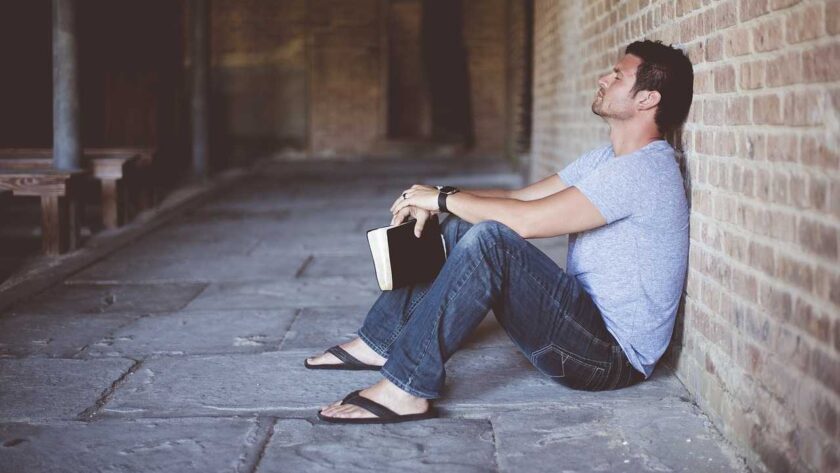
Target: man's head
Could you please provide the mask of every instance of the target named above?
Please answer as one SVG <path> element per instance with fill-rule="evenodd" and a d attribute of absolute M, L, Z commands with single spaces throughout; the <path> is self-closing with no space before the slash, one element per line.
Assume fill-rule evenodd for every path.
<path fill-rule="evenodd" d="M 691 104 L 693 93 L 693 71 L 691 62 L 683 52 L 678 49 L 665 45 L 658 41 L 645 40 L 632 43 L 626 49 L 624 55 L 609 73 L 601 77 L 598 82 L 598 91 L 592 105 L 592 111 L 605 119 L 628 120 L 640 116 L 650 116 L 654 121 L 660 133 L 665 133 L 679 127 L 685 121 Z"/>

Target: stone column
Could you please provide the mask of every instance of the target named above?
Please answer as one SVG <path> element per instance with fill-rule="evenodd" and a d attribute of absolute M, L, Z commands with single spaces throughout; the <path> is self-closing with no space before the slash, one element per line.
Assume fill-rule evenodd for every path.
<path fill-rule="evenodd" d="M 79 169 L 81 165 L 81 157 L 82 151 L 80 129 L 79 81 L 75 18 L 75 0 L 52 0 L 53 24 L 52 28 L 53 72 L 53 164 L 55 168 L 65 170 Z"/>
<path fill-rule="evenodd" d="M 209 134 L 209 16 L 210 0 L 191 0 L 190 42 L 191 84 L 192 159 L 192 169 L 193 177 L 197 179 L 205 179 L 208 174 Z"/>

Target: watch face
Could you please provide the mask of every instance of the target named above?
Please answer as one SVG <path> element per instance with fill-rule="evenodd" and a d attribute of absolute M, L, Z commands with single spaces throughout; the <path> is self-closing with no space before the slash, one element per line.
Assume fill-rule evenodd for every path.
<path fill-rule="evenodd" d="M 441 186 L 440 191 L 447 194 L 451 194 L 459 191 L 458 190 L 458 189 L 452 186 Z"/>

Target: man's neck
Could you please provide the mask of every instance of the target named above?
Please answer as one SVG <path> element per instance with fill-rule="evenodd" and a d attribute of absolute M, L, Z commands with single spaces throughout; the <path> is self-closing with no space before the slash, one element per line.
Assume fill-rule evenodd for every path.
<path fill-rule="evenodd" d="M 655 127 L 627 127 L 612 123 L 610 129 L 610 139 L 616 157 L 622 156 L 637 151 L 652 142 L 663 138 Z"/>

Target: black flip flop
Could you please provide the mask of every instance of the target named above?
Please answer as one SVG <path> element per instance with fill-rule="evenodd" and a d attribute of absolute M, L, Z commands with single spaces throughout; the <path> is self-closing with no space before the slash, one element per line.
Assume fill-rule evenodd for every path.
<path fill-rule="evenodd" d="M 326 422 L 338 424 L 380 424 L 395 423 L 435 418 L 439 416 L 438 410 L 431 405 L 431 401 L 428 409 L 424 413 L 415 414 L 399 415 L 386 407 L 378 403 L 360 395 L 358 390 L 349 394 L 342 400 L 342 404 L 349 404 L 358 406 L 368 411 L 377 416 L 373 418 L 343 418 L 324 416 L 319 410 L 318 418 Z"/>
<path fill-rule="evenodd" d="M 366 364 L 360 361 L 339 346 L 334 346 L 325 351 L 331 354 L 343 362 L 339 364 L 310 364 L 306 359 L 304 362 L 304 366 L 309 369 L 343 370 L 366 370 L 379 371 L 381 366 Z"/>

